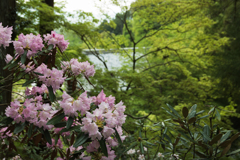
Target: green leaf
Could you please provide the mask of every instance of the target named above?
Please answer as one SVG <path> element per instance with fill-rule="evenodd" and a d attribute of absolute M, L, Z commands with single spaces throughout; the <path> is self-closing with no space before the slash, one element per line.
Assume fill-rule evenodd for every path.
<path fill-rule="evenodd" d="M 66 125 L 66 128 L 69 129 L 73 123 L 74 119 L 73 117 L 69 117 Z"/>
<path fill-rule="evenodd" d="M 44 136 L 47 141 L 51 146 L 52 144 L 52 140 L 49 132 L 46 128 L 44 131 Z"/>
<path fill-rule="evenodd" d="M 28 129 L 28 134 L 27 132 L 28 138 L 30 138 L 32 134 L 33 124 L 31 123 Z"/>
<path fill-rule="evenodd" d="M 89 138 L 88 134 L 86 134 L 82 132 L 77 136 L 75 143 L 74 142 L 73 147 L 78 148 L 76 147 L 80 146 L 86 142 Z"/>
<path fill-rule="evenodd" d="M 210 136 L 209 138 L 209 134 L 208 136 L 205 132 L 200 131 L 200 134 L 201 132 L 204 138 L 205 143 L 207 141 L 211 141 Z"/>
<path fill-rule="evenodd" d="M 200 120 L 201 119 L 209 117 L 209 115 L 204 115 L 206 116 L 203 116 L 197 119 L 196 121 Z"/>
<path fill-rule="evenodd" d="M 216 108 L 216 116 L 219 122 L 220 120 L 221 122 L 221 116 L 218 110 Z"/>
<path fill-rule="evenodd" d="M 33 56 L 33 60 L 36 65 L 38 65 L 38 63 L 34 57 Z"/>
<path fill-rule="evenodd" d="M 202 110 L 196 113 L 196 115 L 197 115 L 201 114 L 205 112 L 205 110 Z"/>
<path fill-rule="evenodd" d="M 174 114 L 180 118 L 182 117 L 179 115 L 179 114 L 171 105 L 167 104 L 168 108 L 171 109 Z"/>
<path fill-rule="evenodd" d="M 140 150 L 143 155 L 144 153 L 144 151 L 142 142 L 140 142 Z"/>
<path fill-rule="evenodd" d="M 3 121 L 0 121 L 0 125 L 10 125 L 8 124 L 12 123 L 13 119 L 9 117 L 6 117 L 1 120 Z"/>
<path fill-rule="evenodd" d="M 55 145 L 57 145 L 59 137 L 59 134 L 56 134 L 55 137 Z"/>
<path fill-rule="evenodd" d="M 72 127 L 68 129 L 65 128 L 60 131 L 59 134 L 60 134 L 64 132 L 66 132 L 74 130 L 76 132 L 81 132 L 80 126 L 75 126 L 73 127 Z"/>
<path fill-rule="evenodd" d="M 211 141 L 210 136 L 210 127 L 207 125 L 206 124 L 203 128 L 203 132 L 200 133 L 202 133 L 204 137 L 204 141 L 207 142 L 207 141 Z"/>
<path fill-rule="evenodd" d="M 240 149 L 238 149 L 236 150 L 231 152 L 226 155 L 228 156 L 233 155 L 239 152 L 240 152 Z"/>
<path fill-rule="evenodd" d="M 56 124 L 55 123 L 54 127 L 59 128 L 65 127 L 66 126 L 66 122 L 61 122 Z"/>
<path fill-rule="evenodd" d="M 62 114 L 57 115 L 51 119 L 47 122 L 47 125 L 54 125 L 60 122 L 61 122 L 61 120 L 65 117 L 64 113 L 60 113 Z"/>
<path fill-rule="evenodd" d="M 189 113 L 188 118 L 189 119 L 190 119 L 194 117 L 195 117 L 196 113 L 196 111 L 193 111 Z"/>
<path fill-rule="evenodd" d="M 35 81 L 35 79 L 30 79 L 32 80 L 27 81 L 21 86 L 24 86 L 22 87 L 27 86 Z"/>
<path fill-rule="evenodd" d="M 116 136 L 115 134 L 115 136 L 117 139 L 119 144 L 122 145 L 122 141 L 119 135 L 117 130 L 115 129 L 117 128 L 114 128 Z"/>
<path fill-rule="evenodd" d="M 52 86 L 48 86 L 47 89 L 48 87 L 49 95 L 51 102 L 55 102 L 54 101 L 56 97 L 53 91 L 53 90 Z"/>
<path fill-rule="evenodd" d="M 177 119 L 179 118 L 173 114 L 169 111 L 163 107 L 160 108 L 162 108 L 170 115 Z"/>
<path fill-rule="evenodd" d="M 54 45 L 52 44 L 50 44 L 47 49 L 50 50 L 52 50 L 54 47 Z"/>
<path fill-rule="evenodd" d="M 17 134 L 23 130 L 25 126 L 25 123 L 19 123 L 15 125 L 15 128 L 13 132 L 15 134 Z"/>
<path fill-rule="evenodd" d="M 182 113 L 185 118 L 187 118 L 188 114 L 188 112 L 189 112 L 187 107 L 185 107 L 182 109 Z"/>
<path fill-rule="evenodd" d="M 177 130 L 182 136 L 186 138 L 192 142 L 197 144 L 197 142 L 195 141 L 187 135 L 182 131 L 181 130 Z"/>
<path fill-rule="evenodd" d="M 226 139 L 230 136 L 231 132 L 232 131 L 227 131 L 222 137 L 220 140 L 220 143 L 222 143 L 226 140 L 228 140 Z"/>
<path fill-rule="evenodd" d="M 8 69 L 11 69 L 18 65 L 18 64 L 20 61 L 20 59 L 17 59 L 17 60 L 13 62 L 13 63 L 8 66 Z M 7 66 L 6 65 L 6 67 L 7 67 Z M 5 67 L 4 66 L 4 68 L 5 68 Z"/>
<path fill-rule="evenodd" d="M 23 54 L 21 56 L 21 63 L 24 64 L 25 64 L 27 56 L 27 52 L 29 51 L 25 50 Z"/>
<path fill-rule="evenodd" d="M 43 76 L 45 75 L 37 72 L 32 72 L 34 73 L 41 76 Z"/>
<path fill-rule="evenodd" d="M 99 139 L 100 146 L 102 151 L 106 157 L 108 157 L 108 153 L 105 141 L 106 140 L 102 137 L 100 141 Z"/>

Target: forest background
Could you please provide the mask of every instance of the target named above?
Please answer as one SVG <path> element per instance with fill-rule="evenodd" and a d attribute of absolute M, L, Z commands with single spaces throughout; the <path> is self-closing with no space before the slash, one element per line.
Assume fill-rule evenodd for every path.
<path fill-rule="evenodd" d="M 196 103 L 199 110 L 208 110 L 213 106 L 217 107 L 221 116 L 218 123 L 228 129 L 240 131 L 238 123 L 240 116 L 240 91 L 240 83 L 239 79 L 240 67 L 239 41 L 240 35 L 240 13 L 239 9 L 240 3 L 236 0 L 158 0 L 137 0 L 127 7 L 123 0 L 112 0 L 112 4 L 121 8 L 121 12 L 113 18 L 108 15 L 105 8 L 99 7 L 106 19 L 100 20 L 92 15 L 94 14 L 76 10 L 75 14 L 63 12 L 64 3 L 54 4 L 53 0 L 44 2 L 39 0 L 1 0 L 1 9 L 0 21 L 5 26 L 14 26 L 13 40 L 20 33 L 26 34 L 30 33 L 41 34 L 54 30 L 65 35 L 65 39 L 69 40 L 70 44 L 66 52 L 68 58 L 79 58 L 82 62 L 90 59 L 83 53 L 83 49 L 91 49 L 91 53 L 102 63 L 104 67 L 96 66 L 96 76 L 90 80 L 94 87 L 88 86 L 89 95 L 96 95 L 103 89 L 107 96 L 114 95 L 117 101 L 122 100 L 126 106 L 127 121 L 123 127 L 128 134 L 134 134 L 138 127 L 138 120 L 142 120 L 148 125 L 163 121 L 167 116 L 161 107 L 165 107 L 168 102 L 179 112 L 184 107 L 190 107 Z M 17 83 L 3 82 L 0 86 L 8 86 L 0 91 L 1 113 L 12 99 L 19 98 L 25 88 L 19 87 L 19 83 L 25 83 L 24 79 Z M 101 53 L 95 49 L 102 49 L 108 51 L 113 48 L 114 54 L 118 55 L 122 64 L 121 68 L 109 68 Z M 6 77 L 9 73 L 2 69 L 6 62 L 2 60 L 0 66 L 1 77 Z M 71 93 L 71 85 L 65 83 L 64 88 Z M 6 53 L 14 53 L 10 46 L 9 50 L 1 49 Z M 65 57 L 57 57 L 56 61 L 60 66 L 60 61 Z M 69 22 L 69 18 L 75 19 Z"/>

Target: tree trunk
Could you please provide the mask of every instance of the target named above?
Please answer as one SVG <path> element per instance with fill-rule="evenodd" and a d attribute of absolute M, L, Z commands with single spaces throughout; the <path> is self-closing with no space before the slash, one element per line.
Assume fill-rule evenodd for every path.
<path fill-rule="evenodd" d="M 0 0 L 0 22 L 4 27 L 9 26 L 13 26 L 13 29 L 12 40 L 15 40 L 16 36 L 15 31 L 16 9 L 16 0 Z M 12 80 L 10 79 L 0 84 L 0 86 L 6 86 L 3 88 L 1 88 L 0 93 L 0 114 L 5 112 L 6 107 L 8 106 L 11 101 L 12 93 Z M 7 77 L 10 73 L 8 70 L 3 70 L 3 68 L 6 64 L 5 60 L 0 58 L 0 79 Z M 14 54 L 14 48 L 12 43 L 11 42 L 10 46 L 5 49 L 6 48 L 1 47 L 2 53 L 4 58 L 6 54 L 10 54 L 12 57 Z"/>

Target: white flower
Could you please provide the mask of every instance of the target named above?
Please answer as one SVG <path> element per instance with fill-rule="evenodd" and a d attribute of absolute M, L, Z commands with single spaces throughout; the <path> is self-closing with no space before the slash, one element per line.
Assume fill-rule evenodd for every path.
<path fill-rule="evenodd" d="M 158 158 L 163 157 L 165 156 L 161 153 L 159 152 L 158 152 L 157 157 L 160 157 Z"/>
<path fill-rule="evenodd" d="M 179 159 L 179 155 L 175 154 L 173 154 L 173 156 L 172 154 L 170 158 L 173 159 Z"/>
<path fill-rule="evenodd" d="M 139 155 L 138 159 L 141 160 L 145 160 L 145 159 L 144 155 Z"/>
<path fill-rule="evenodd" d="M 126 153 L 129 154 L 134 154 L 136 152 L 135 149 L 131 149 Z"/>
<path fill-rule="evenodd" d="M 144 151 L 147 151 L 147 149 L 148 148 L 144 147 Z"/>

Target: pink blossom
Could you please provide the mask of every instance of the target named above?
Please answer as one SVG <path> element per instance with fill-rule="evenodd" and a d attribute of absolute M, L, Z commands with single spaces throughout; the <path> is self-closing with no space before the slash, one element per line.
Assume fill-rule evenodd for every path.
<path fill-rule="evenodd" d="M 0 47 L 2 44 L 4 48 L 8 47 L 9 45 L 10 42 L 11 44 L 11 36 L 13 28 L 11 27 L 4 27 L 3 28 L 2 23 L 0 23 Z"/>
<path fill-rule="evenodd" d="M 68 44 L 68 41 L 64 40 L 64 36 L 56 33 L 55 31 L 52 31 L 51 34 L 44 35 L 43 38 L 44 36 L 44 41 L 47 42 L 48 45 L 52 44 L 52 46 L 53 44 L 55 48 L 57 44 L 58 48 L 59 47 L 62 52 L 65 51 L 68 46 L 69 42 Z"/>
<path fill-rule="evenodd" d="M 20 55 L 22 55 L 24 53 L 24 49 L 28 50 L 27 55 L 28 58 L 34 57 L 37 52 L 42 50 L 43 46 L 44 47 L 42 39 L 40 35 L 40 34 L 36 36 L 31 33 L 26 35 L 23 35 L 22 33 L 18 36 L 18 40 L 13 42 L 13 44 L 17 54 Z"/>

